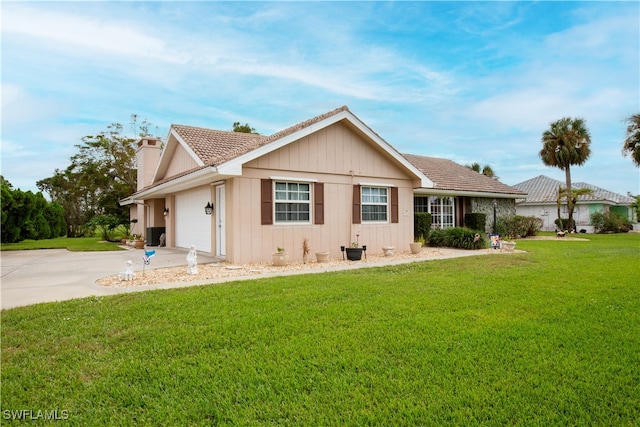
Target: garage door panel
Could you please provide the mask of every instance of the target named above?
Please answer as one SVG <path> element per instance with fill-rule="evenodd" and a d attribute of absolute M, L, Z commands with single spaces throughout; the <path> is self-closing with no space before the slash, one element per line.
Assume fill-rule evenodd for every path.
<path fill-rule="evenodd" d="M 210 190 L 207 188 L 178 195 L 176 195 L 176 247 L 189 248 L 193 244 L 198 251 L 211 252 L 211 220 L 212 216 L 205 214 L 204 207 L 210 200 Z"/>

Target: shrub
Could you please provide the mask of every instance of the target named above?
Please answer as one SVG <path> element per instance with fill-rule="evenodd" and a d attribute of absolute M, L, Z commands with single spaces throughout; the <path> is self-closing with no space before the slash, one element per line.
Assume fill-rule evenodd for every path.
<path fill-rule="evenodd" d="M 432 230 L 429 237 L 428 244 L 433 247 L 448 247 L 462 249 L 480 249 L 486 247 L 486 241 L 484 237 L 484 231 L 480 231 L 459 227 L 453 227 L 455 228 L 440 229 Z"/>
<path fill-rule="evenodd" d="M 498 219 L 497 230 L 498 234 L 505 236 L 520 237 L 522 238 L 535 235 L 540 231 L 543 226 L 543 220 L 534 216 L 527 217 L 516 215 L 511 217 L 503 217 Z"/>
<path fill-rule="evenodd" d="M 482 213 L 466 213 L 464 220 L 465 226 L 473 230 L 486 230 L 486 214 Z"/>
<path fill-rule="evenodd" d="M 431 230 L 432 218 L 431 213 L 421 212 L 414 212 L 414 236 L 416 239 L 421 236 L 427 239 Z"/>
<path fill-rule="evenodd" d="M 606 212 L 595 212 L 591 214 L 590 219 L 596 233 L 618 233 L 630 231 L 633 227 L 629 220 L 625 218 L 621 215 L 615 212 L 608 211 Z"/>

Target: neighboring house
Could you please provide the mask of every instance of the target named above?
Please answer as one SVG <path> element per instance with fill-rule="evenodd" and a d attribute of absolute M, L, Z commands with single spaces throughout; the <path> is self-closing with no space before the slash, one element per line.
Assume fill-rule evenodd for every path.
<path fill-rule="evenodd" d="M 541 175 L 513 186 L 528 194 L 527 199 L 521 199 L 516 202 L 516 211 L 518 215 L 527 216 L 535 216 L 543 220 L 543 230 L 552 231 L 558 228 L 554 221 L 558 218 L 558 187 L 566 187 L 564 182 Z M 576 205 L 573 216 L 578 231 L 582 229 L 588 232 L 593 232 L 593 228 L 590 224 L 590 217 L 592 213 L 609 211 L 618 213 L 632 222 L 636 222 L 632 205 L 636 202 L 632 197 L 625 196 L 582 182 L 572 183 L 572 188 L 588 188 L 593 190 L 593 194 L 580 196 Z M 562 218 L 568 218 L 567 202 L 563 199 L 560 211 Z"/>
<path fill-rule="evenodd" d="M 238 263 L 269 261 L 277 246 L 289 251 L 290 259 L 302 259 L 302 241 L 307 238 L 313 251 L 329 251 L 331 257 L 342 257 L 340 248 L 357 241 L 375 253 L 381 252 L 384 245 L 407 251 L 413 239 L 414 195 L 417 205 L 415 209 L 433 212 L 435 226 L 461 226 L 464 213 L 484 211 L 490 218 L 494 198 L 502 210 L 515 212 L 515 199 L 527 195 L 517 190 L 449 161 L 418 156 L 403 156 L 346 108 L 342 107 L 269 136 L 214 130 L 172 124 L 164 148 L 158 139 L 143 139 L 138 142 L 138 190 L 120 203 L 131 206 L 132 233 L 145 234 L 148 245 L 157 245 L 161 233 L 165 234 L 166 246 L 188 248 L 193 245 L 199 250 Z"/>

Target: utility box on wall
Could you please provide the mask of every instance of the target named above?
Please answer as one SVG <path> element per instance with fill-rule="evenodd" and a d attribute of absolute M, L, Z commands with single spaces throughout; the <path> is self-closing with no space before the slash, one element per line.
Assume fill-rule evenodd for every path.
<path fill-rule="evenodd" d="M 165 227 L 148 227 L 146 230 L 146 246 L 160 246 L 160 237 L 165 231 Z"/>

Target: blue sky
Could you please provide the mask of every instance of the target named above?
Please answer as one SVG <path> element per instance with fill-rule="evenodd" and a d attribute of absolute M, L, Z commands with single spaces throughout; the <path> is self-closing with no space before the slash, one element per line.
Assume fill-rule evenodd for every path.
<path fill-rule="evenodd" d="M 640 170 L 620 153 L 625 134 L 624 118 L 640 111 L 640 2 L 632 2 L 67 2 L 2 2 L 2 175 L 18 188 L 37 191 L 36 181 L 52 176 L 56 168 L 65 169 L 83 136 L 98 133 L 114 122 L 122 123 L 131 135 L 130 114 L 149 120 L 163 138 L 172 123 L 230 130 L 234 121 L 246 123 L 266 135 L 344 105 L 400 152 L 448 158 L 462 164 L 490 164 L 503 183 L 511 185 L 542 174 L 564 181 L 563 171 L 543 166 L 538 156 L 541 135 L 551 122 L 566 116 L 584 118 L 592 136 L 592 155 L 584 166 L 572 168 L 573 182 L 584 181 L 623 194 L 640 194 Z"/>

